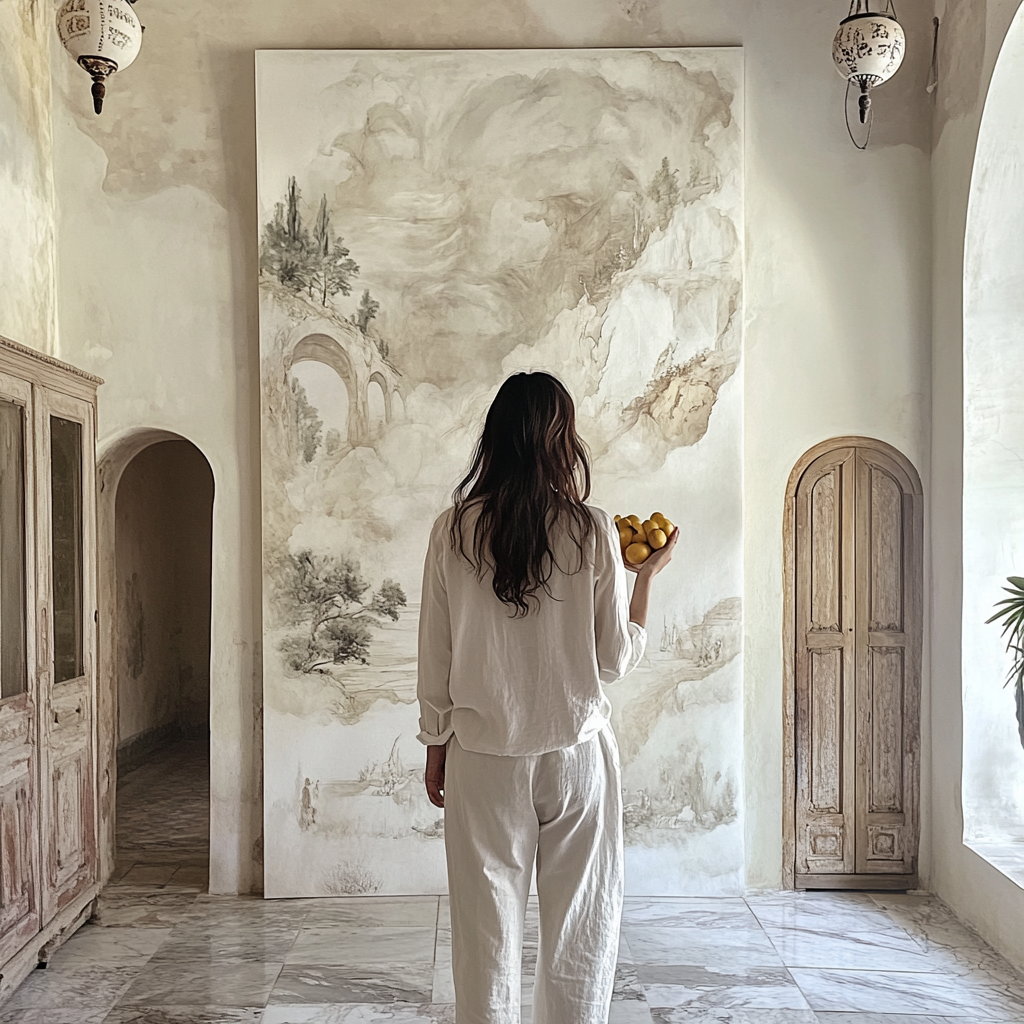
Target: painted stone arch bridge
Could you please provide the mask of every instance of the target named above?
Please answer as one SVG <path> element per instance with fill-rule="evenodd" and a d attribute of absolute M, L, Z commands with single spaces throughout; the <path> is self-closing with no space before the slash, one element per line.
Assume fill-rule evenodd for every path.
<path fill-rule="evenodd" d="M 357 327 L 324 319 L 306 321 L 290 330 L 285 347 L 285 365 L 288 372 L 299 362 L 316 361 L 331 367 L 344 383 L 348 396 L 348 442 L 355 447 L 373 440 L 375 430 L 370 415 L 370 390 L 373 385 L 379 386 L 383 395 L 385 423 L 389 423 L 405 409 L 400 382 L 401 375 L 381 355 L 372 339 L 364 335 Z"/>

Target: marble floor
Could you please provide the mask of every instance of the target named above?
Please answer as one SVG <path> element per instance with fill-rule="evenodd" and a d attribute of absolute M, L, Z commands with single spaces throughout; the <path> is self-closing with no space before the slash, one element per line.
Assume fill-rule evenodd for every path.
<path fill-rule="evenodd" d="M 129 775 L 119 789 L 119 861 L 117 873 L 99 899 L 96 915 L 0 1008 L 0 1024 L 369 1024 L 454 1024 L 448 900 L 435 896 L 270 901 L 206 895 L 205 761 L 199 750 L 179 750 Z M 609 1024 L 1023 1024 L 1024 978 L 934 897 L 923 895 L 772 893 L 738 897 L 628 900 L 624 915 L 617 986 Z M 531 902 L 523 958 L 523 1022 L 531 1021 L 532 976 L 536 959 L 537 909 Z"/>

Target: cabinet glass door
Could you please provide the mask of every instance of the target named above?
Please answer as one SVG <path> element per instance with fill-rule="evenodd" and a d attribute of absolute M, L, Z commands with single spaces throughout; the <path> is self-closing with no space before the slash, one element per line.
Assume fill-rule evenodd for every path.
<path fill-rule="evenodd" d="M 0 373 L 0 964 L 7 960 L 38 932 L 42 920 L 39 868 L 39 799 L 35 649 L 29 625 L 34 592 L 33 528 L 27 499 L 31 492 L 33 453 L 31 442 L 32 388 L 27 382 Z"/>
<path fill-rule="evenodd" d="M 0 700 L 22 694 L 27 688 L 26 635 L 26 561 L 25 448 L 26 425 L 24 405 L 0 398 Z"/>
<path fill-rule="evenodd" d="M 88 402 L 48 389 L 36 388 L 36 429 L 40 440 L 37 503 L 40 535 L 38 572 L 40 581 L 39 617 L 43 634 L 50 622 L 50 649 L 41 683 L 42 818 L 43 894 L 44 923 L 70 903 L 96 879 L 96 827 L 94 745 L 95 675 L 94 671 L 95 603 L 91 568 L 95 563 L 95 471 L 93 409 Z"/>

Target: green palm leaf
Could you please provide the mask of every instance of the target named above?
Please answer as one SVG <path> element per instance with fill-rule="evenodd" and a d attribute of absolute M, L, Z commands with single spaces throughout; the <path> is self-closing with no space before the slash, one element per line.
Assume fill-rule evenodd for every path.
<path fill-rule="evenodd" d="M 995 603 L 995 613 L 985 623 L 1002 622 L 1001 637 L 1008 637 L 1006 651 L 1014 656 L 1004 686 L 1014 685 L 1015 707 L 1019 738 L 1024 747 L 1024 577 L 1012 576 L 1007 580 L 1012 586 L 1002 588 L 1010 597 L 1002 599 Z"/>

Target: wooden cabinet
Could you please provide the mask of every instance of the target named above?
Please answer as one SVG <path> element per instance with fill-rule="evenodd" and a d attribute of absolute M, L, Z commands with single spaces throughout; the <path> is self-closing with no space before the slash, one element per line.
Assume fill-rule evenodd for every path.
<path fill-rule="evenodd" d="M 791 479 L 786 509 L 786 816 L 784 833 L 787 883 L 804 888 L 911 888 L 916 886 L 919 822 L 920 670 L 922 615 L 922 492 L 915 468 L 895 449 L 867 438 L 842 438 L 816 447 L 800 462 Z"/>
<path fill-rule="evenodd" d="M 98 888 L 95 741 L 96 634 L 95 413 L 97 378 L 0 338 L 0 735 L 0 998 L 7 994 L 52 946 L 84 919 Z"/>

